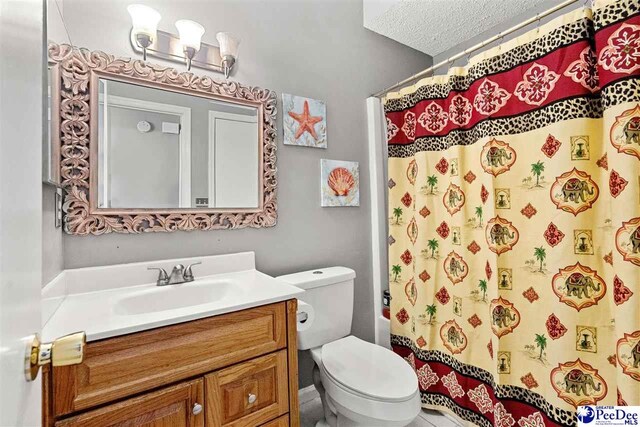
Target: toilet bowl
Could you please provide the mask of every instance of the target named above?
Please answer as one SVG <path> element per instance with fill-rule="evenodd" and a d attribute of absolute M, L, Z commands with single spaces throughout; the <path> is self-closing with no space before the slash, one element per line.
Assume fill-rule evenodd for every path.
<path fill-rule="evenodd" d="M 298 328 L 298 349 L 309 350 L 314 362 L 313 374 L 314 384 L 321 397 L 325 418 L 317 423 L 317 427 L 338 427 L 375 426 L 402 427 L 410 423 L 420 413 L 421 403 L 416 374 L 407 362 L 390 350 L 349 335 L 353 310 L 353 290 L 355 271 L 341 266 L 277 277 L 278 279 L 304 289 L 305 293 L 299 299 L 313 309 L 313 316 L 299 315 L 302 322 L 313 322 Z"/>

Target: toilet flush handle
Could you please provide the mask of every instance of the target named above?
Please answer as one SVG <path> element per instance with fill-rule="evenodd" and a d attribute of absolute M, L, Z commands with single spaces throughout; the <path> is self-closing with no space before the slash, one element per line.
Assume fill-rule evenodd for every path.
<path fill-rule="evenodd" d="M 297 322 L 300 323 L 305 323 L 308 319 L 309 316 L 308 313 L 304 312 L 298 312 L 297 315 Z"/>

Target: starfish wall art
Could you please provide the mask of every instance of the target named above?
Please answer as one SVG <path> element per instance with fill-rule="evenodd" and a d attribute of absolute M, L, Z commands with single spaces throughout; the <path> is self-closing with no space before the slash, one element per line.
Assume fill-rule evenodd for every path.
<path fill-rule="evenodd" d="M 292 145 L 305 146 L 317 148 L 327 148 L 326 125 L 326 107 L 324 102 L 318 100 L 282 93 L 284 115 L 283 116 L 284 142 L 285 145 Z"/>

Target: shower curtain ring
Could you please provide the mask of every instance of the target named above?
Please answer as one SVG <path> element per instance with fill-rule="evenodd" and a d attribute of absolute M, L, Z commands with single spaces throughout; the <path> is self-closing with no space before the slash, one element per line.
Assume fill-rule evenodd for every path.
<path fill-rule="evenodd" d="M 539 34 L 540 32 L 540 23 L 541 21 L 540 14 L 536 14 L 536 20 L 537 24 L 536 29 L 536 34 Z"/>

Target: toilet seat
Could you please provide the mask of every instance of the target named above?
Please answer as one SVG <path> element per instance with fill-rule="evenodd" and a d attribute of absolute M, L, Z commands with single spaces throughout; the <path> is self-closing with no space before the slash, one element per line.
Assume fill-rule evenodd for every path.
<path fill-rule="evenodd" d="M 388 402 L 405 401 L 411 398 L 418 390 L 417 376 L 408 363 L 391 351 L 382 347 L 362 340 L 353 336 L 349 336 L 322 346 L 322 364 L 328 376 L 335 382 L 354 393 L 373 400 Z"/>
<path fill-rule="evenodd" d="M 418 414 L 421 408 L 421 402 L 416 375 L 411 368 L 403 359 L 386 349 L 350 336 L 312 350 L 312 355 L 319 368 L 321 379 L 330 404 L 338 408 L 338 412 L 347 415 L 352 420 L 358 420 L 362 425 L 373 426 L 404 426 L 413 420 Z"/>

